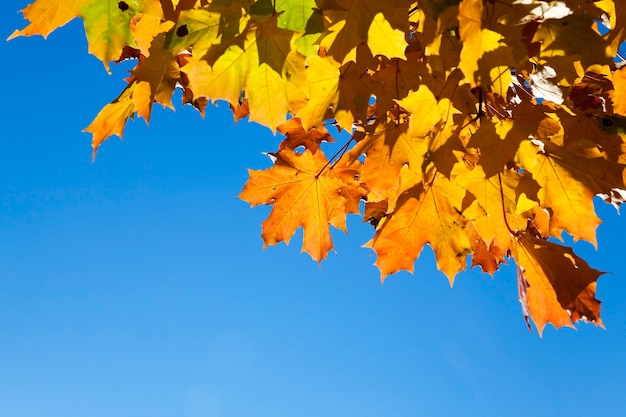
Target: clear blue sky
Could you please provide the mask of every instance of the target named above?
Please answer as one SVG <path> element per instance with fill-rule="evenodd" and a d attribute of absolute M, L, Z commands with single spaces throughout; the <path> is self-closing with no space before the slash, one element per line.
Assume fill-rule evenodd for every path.
<path fill-rule="evenodd" d="M 245 122 L 234 127 L 226 106 L 209 110 L 205 121 L 192 109 L 178 107 L 176 113 L 156 108 L 149 128 L 141 119 L 128 125 L 124 142 L 114 137 L 101 147 L 95 164 L 91 162 L 90 135 L 80 132 L 123 87 L 123 67 L 109 77 L 96 59 L 88 55 L 80 22 L 76 21 L 44 40 L 39 37 L 0 42 L 2 84 L 0 158 L 0 417 L 227 417 L 600 416 L 626 416 L 626 222 L 612 207 L 600 204 L 599 252 L 584 242 L 574 248 L 595 268 L 611 272 L 599 279 L 598 290 L 607 331 L 583 323 L 576 330 L 545 328 L 543 339 L 527 331 L 518 301 L 514 267 L 506 267 L 492 279 L 474 270 L 460 275 L 453 290 L 434 266 L 432 253 L 427 249 L 417 263 L 415 276 L 399 272 L 381 286 L 372 251 L 360 247 L 373 232 L 354 215 L 349 221 L 350 236 L 334 233 L 336 251 L 320 267 L 300 250 L 301 232 L 291 243 L 261 251 L 260 226 L 268 208 L 251 209 L 236 197 L 247 178 L 247 168 L 263 169 L 269 162 L 260 152 L 274 150 L 280 141 L 267 130 Z M 27 5 L 25 1 L 9 0 L 0 3 L 2 39 L 25 24 L 17 11 Z"/>

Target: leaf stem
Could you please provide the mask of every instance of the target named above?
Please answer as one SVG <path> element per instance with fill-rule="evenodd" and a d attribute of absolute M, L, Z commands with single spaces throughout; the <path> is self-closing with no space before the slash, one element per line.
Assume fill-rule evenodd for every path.
<path fill-rule="evenodd" d="M 115 103 L 119 102 L 120 97 L 134 84 L 136 80 L 134 79 L 126 85 L 122 91 L 118 96 L 118 97 L 114 99 L 111 103 Z"/>
<path fill-rule="evenodd" d="M 318 179 L 327 167 L 331 166 L 331 170 L 333 168 L 347 150 L 350 144 L 353 140 L 352 136 L 328 161 L 320 170 L 315 177 L 315 179 Z"/>
<path fill-rule="evenodd" d="M 504 204 L 504 198 L 502 182 L 501 175 L 502 174 L 498 173 L 498 177 L 500 189 L 502 214 L 504 222 L 507 229 L 512 236 L 515 237 L 519 234 L 513 231 L 509 224 L 506 216 L 506 212 Z"/>

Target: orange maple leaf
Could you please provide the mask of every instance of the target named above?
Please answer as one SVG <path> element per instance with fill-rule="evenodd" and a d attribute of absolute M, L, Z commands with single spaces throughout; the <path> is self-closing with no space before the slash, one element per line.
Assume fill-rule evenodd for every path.
<path fill-rule="evenodd" d="M 399 197 L 395 210 L 379 223 L 375 237 L 365 245 L 375 250 L 378 256 L 375 265 L 380 269 L 382 281 L 388 275 L 403 269 L 413 273 L 415 261 L 426 243 L 430 244 L 435 253 L 438 267 L 448 278 L 451 285 L 457 273 L 464 269 L 466 258 L 471 249 L 465 228 L 467 220 L 461 213 L 466 192 L 439 173 L 434 173 L 428 184 L 420 183 L 404 193 Z"/>
<path fill-rule="evenodd" d="M 528 311 L 541 335 L 546 324 L 551 323 L 557 328 L 564 326 L 573 327 L 573 323 L 579 320 L 589 321 L 599 326 L 604 327 L 600 318 L 600 301 L 595 298 L 596 281 L 602 273 L 588 266 L 586 262 L 574 254 L 571 249 L 546 240 L 536 238 L 526 233 L 521 233 L 517 239 L 518 243 L 515 256 L 517 262 L 520 267 L 519 272 L 529 285 L 524 294 Z"/>
<path fill-rule="evenodd" d="M 326 129 L 322 126 L 318 128 L 313 128 L 307 131 L 303 128 L 301 120 L 295 116 L 277 127 L 278 131 L 286 136 L 286 139 L 279 145 L 279 151 L 280 151 L 286 148 L 291 149 L 295 149 L 301 146 L 311 150 L 312 153 L 316 153 L 320 145 L 324 142 L 334 142 L 333 138 Z"/>
<path fill-rule="evenodd" d="M 272 205 L 272 211 L 262 225 L 262 237 L 265 243 L 265 247 L 274 245 L 281 241 L 288 242 L 299 227 L 304 227 L 303 245 L 302 249 L 318 262 L 327 257 L 328 252 L 333 249 L 329 224 L 346 232 L 346 213 L 358 213 L 359 200 L 365 193 L 358 181 L 361 166 L 358 161 L 349 164 L 345 158 L 335 165 L 331 165 L 321 150 L 314 154 L 308 149 L 300 155 L 289 148 L 271 155 L 275 160 L 274 166 L 266 170 L 260 171 L 249 170 L 250 177 L 239 197 L 253 206 L 264 204 Z"/>
<path fill-rule="evenodd" d="M 371 190 L 370 201 L 378 201 L 397 196 L 400 183 L 400 173 L 403 166 L 407 166 L 417 175 L 411 180 L 413 184 L 421 181 L 421 169 L 428 146 L 428 142 L 425 138 L 409 135 L 407 123 L 400 124 L 388 123 L 378 131 L 369 135 L 363 140 L 368 142 L 363 172 L 363 179 Z"/>

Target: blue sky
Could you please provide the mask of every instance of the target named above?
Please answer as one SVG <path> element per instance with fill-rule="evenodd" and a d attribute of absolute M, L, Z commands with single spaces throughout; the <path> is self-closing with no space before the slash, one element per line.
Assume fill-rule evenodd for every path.
<path fill-rule="evenodd" d="M 626 416 L 626 267 L 624 259 L 626 224 L 610 205 L 597 205 L 604 222 L 599 229 L 599 252 L 584 242 L 574 247 L 595 268 L 609 272 L 598 281 L 605 330 L 582 324 L 576 330 L 547 327 L 542 338 L 528 332 L 517 299 L 515 268 L 506 266 L 493 279 L 474 270 L 460 275 L 453 289 L 435 267 L 430 249 L 416 263 L 416 274 L 398 273 L 380 285 L 373 252 L 360 246 L 371 237 L 372 229 L 353 215 L 349 220 L 350 235 L 334 233 L 336 250 L 320 267 L 300 251 L 301 232 L 290 244 L 261 250 L 260 225 L 269 209 L 252 208 L 236 198 L 247 178 L 247 168 L 261 169 L 269 165 L 262 152 L 275 150 L 280 139 L 254 124 L 240 123 L 235 127 L 226 106 L 210 109 L 204 121 L 192 108 L 178 106 L 176 113 L 156 107 L 149 127 L 141 120 L 128 124 L 124 141 L 115 138 L 104 143 L 92 164 L 90 135 L 81 132 L 103 106 L 123 89 L 124 67 L 107 76 L 102 64 L 88 54 L 80 22 L 76 21 L 44 40 L 39 37 L 0 42 L 4 99 L 0 104 L 0 317 L 0 417 L 151 417 L 516 416 Z M 25 25 L 19 11 L 27 2 L 11 0 L 0 3 L 2 38 Z"/>

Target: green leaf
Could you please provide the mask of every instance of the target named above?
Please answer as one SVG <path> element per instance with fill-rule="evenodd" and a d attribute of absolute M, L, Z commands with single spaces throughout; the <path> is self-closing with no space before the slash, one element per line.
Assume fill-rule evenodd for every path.
<path fill-rule="evenodd" d="M 307 25 L 315 10 L 316 4 L 314 0 L 276 0 L 276 12 L 279 13 L 278 20 L 278 27 L 296 32 L 303 32 L 307 31 Z"/>
<path fill-rule="evenodd" d="M 89 44 L 89 52 L 103 61 L 105 67 L 109 72 L 109 62 L 118 59 L 124 46 L 135 46 L 133 34 L 130 28 L 130 21 L 138 12 L 142 11 L 141 0 L 128 0 L 121 2 L 117 0 L 92 0 L 92 1 L 80 3 L 80 15 L 84 21 L 85 29 Z"/>

